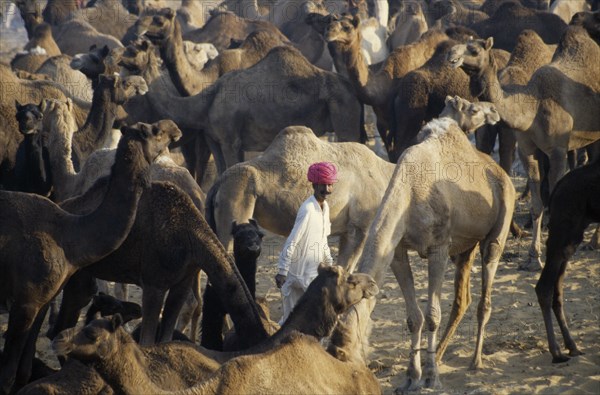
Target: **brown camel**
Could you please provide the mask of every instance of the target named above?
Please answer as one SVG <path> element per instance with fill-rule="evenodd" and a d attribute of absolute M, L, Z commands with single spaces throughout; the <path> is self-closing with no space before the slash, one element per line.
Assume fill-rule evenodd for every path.
<path fill-rule="evenodd" d="M 212 375 L 206 378 L 218 393 L 230 393 L 222 386 L 228 386 L 237 393 L 257 392 L 270 394 L 277 388 L 287 388 L 287 391 L 304 393 L 308 390 L 312 393 L 355 392 L 358 388 L 368 392 L 379 391 L 379 386 L 375 377 L 365 366 L 365 361 L 347 357 L 345 363 L 328 355 L 316 341 L 305 341 L 314 337 L 299 333 L 292 329 L 293 325 L 289 324 L 290 328 L 285 334 L 275 335 L 258 348 L 246 351 L 249 355 L 238 357 L 227 362 Z M 165 393 L 165 386 L 158 383 L 150 366 L 140 357 L 134 357 L 145 349 L 137 347 L 120 325 L 120 315 L 110 319 L 95 320 L 76 335 L 74 329 L 62 332 L 53 345 L 58 352 L 80 360 L 95 367 L 102 377 L 118 392 L 127 393 L 136 392 Z M 363 274 L 349 275 L 340 267 L 330 267 L 320 266 L 319 275 L 309 287 L 303 298 L 304 302 L 300 312 L 293 311 L 297 317 L 303 314 L 305 323 L 313 320 L 313 326 L 329 333 L 337 321 L 337 316 L 365 298 L 372 298 L 378 291 L 371 277 Z M 356 320 L 349 320 L 332 335 L 333 346 L 338 350 L 345 350 L 348 356 L 356 352 L 352 348 L 366 333 L 366 327 Z M 252 369 L 257 362 L 265 372 L 272 372 L 272 381 L 258 380 Z M 316 369 L 317 361 L 322 361 L 319 370 L 325 369 L 329 372 L 340 372 L 333 377 L 324 377 L 313 372 L 304 373 L 304 369 Z M 213 360 L 190 347 L 185 359 L 187 363 L 187 355 L 196 360 L 203 358 L 209 362 Z M 310 310 L 323 311 L 327 315 L 310 318 Z M 290 339 L 305 339 L 288 350 Z M 292 372 L 312 379 L 307 381 L 298 378 Z M 296 377 L 296 385 L 290 386 L 290 376 Z M 233 369 L 239 369 L 239 377 L 234 373 Z M 165 349 L 178 342 L 164 345 Z M 290 365 L 292 357 L 296 365 Z M 337 352 L 341 357 L 344 352 Z M 255 363 L 249 363 L 251 358 Z"/>
<path fill-rule="evenodd" d="M 51 57 L 56 56 L 61 54 L 61 52 L 53 38 L 52 33 L 51 26 L 46 23 L 41 23 L 35 27 L 33 31 L 33 35 L 27 44 L 25 45 L 24 50 L 29 50 L 34 48 L 39 47 L 43 48 L 46 52 L 47 56 Z"/>
<path fill-rule="evenodd" d="M 496 47 L 508 51 L 512 51 L 517 40 L 518 35 L 525 29 L 534 30 L 543 40 L 546 44 L 557 44 L 565 30 L 567 25 L 559 16 L 547 12 L 535 10 L 522 6 L 519 2 L 511 1 L 503 4 L 498 8 L 490 18 L 473 24 L 469 25 L 480 37 L 493 37 L 496 43 Z"/>
<path fill-rule="evenodd" d="M 70 95 L 67 89 L 61 85 L 48 81 L 33 80 L 33 81 L 20 79 L 6 66 L 0 64 L 0 183 L 3 189 L 14 190 L 19 182 L 15 172 L 16 157 L 19 146 L 23 140 L 23 136 L 19 131 L 19 126 L 16 119 L 15 99 L 21 103 L 40 103 L 43 98 L 53 98 L 66 101 Z M 78 126 L 83 125 L 90 107 L 89 103 L 73 98 L 73 101 L 76 121 Z"/>
<path fill-rule="evenodd" d="M 66 87 L 73 97 L 86 101 L 92 101 L 93 93 L 90 81 L 87 78 L 83 73 L 70 67 L 70 63 L 73 59 L 70 55 L 62 55 L 54 56 L 45 61 L 36 71 L 37 74 L 43 74 L 49 76 L 51 80 L 61 84 Z"/>
<path fill-rule="evenodd" d="M 22 52 L 18 53 L 11 61 L 11 67 L 15 70 L 22 70 L 34 73 L 45 61 L 51 57 L 56 56 L 61 54 L 60 50 L 52 37 L 51 27 L 45 23 L 41 23 L 34 27 L 32 36 L 28 42 L 24 47 Z"/>
<path fill-rule="evenodd" d="M 278 37 L 282 34 L 273 24 L 267 21 L 263 21 L 240 18 L 232 12 L 212 10 L 210 18 L 202 28 L 191 31 L 183 35 L 183 39 L 198 43 L 208 42 L 214 44 L 219 53 L 229 47 L 233 39 L 238 42 L 242 41 L 251 33 L 255 31 L 262 30 L 269 32 L 273 37 Z"/>
<path fill-rule="evenodd" d="M 473 7 L 464 4 L 458 0 L 436 0 L 430 4 L 430 8 L 429 9 L 436 20 L 432 27 L 435 27 L 444 29 L 455 26 L 469 26 L 475 23 L 485 20 L 489 18 L 488 14 Z"/>
<path fill-rule="evenodd" d="M 340 247 L 337 261 L 351 271 L 387 185 L 393 173 L 394 165 L 378 157 L 368 148 L 356 143 L 326 143 L 316 137 L 309 128 L 294 126 L 282 130 L 269 147 L 261 156 L 234 166 L 226 171 L 208 193 L 206 218 L 224 245 L 229 246 L 231 239 L 230 231 L 232 221 L 243 222 L 254 217 L 264 228 L 279 235 L 287 235 L 292 229 L 297 211 L 305 197 L 310 195 L 311 187 L 306 178 L 306 170 L 312 162 L 326 160 L 336 163 L 340 173 L 339 181 L 336 185 L 336 191 L 329 200 L 333 235 L 340 235 Z M 466 105 L 457 98 L 447 98 L 450 105 L 445 115 L 453 117 L 465 131 L 471 131 L 474 126 L 498 122 L 498 114 L 484 102 Z M 369 185 L 370 188 L 358 191 L 355 185 Z"/>
<path fill-rule="evenodd" d="M 74 215 L 66 212 L 47 199 L 33 195 L 11 192 L 0 191 L 0 210 L 1 224 L 0 262 L 4 275 L 0 281 L 0 301 L 5 308 L 10 304 L 9 321 L 0 370 L 0 389 L 6 393 L 10 392 L 14 385 L 21 386 L 29 380 L 37 336 L 51 300 L 76 271 L 101 259 L 119 247 L 131 229 L 143 187 L 147 185 L 147 168 L 175 136 L 154 135 L 138 129 L 125 129 L 125 134 L 119 145 L 117 156 L 106 194 L 98 206 L 85 215 Z"/>
<path fill-rule="evenodd" d="M 210 88 L 195 96 L 186 98 L 170 97 L 170 107 L 155 109 L 160 116 L 174 120 L 180 127 L 195 128 L 202 127 L 207 141 L 214 156 L 219 174 L 232 165 L 243 160 L 244 151 L 264 151 L 279 131 L 292 123 L 308 126 L 319 136 L 328 131 L 334 131 L 340 141 L 364 141 L 366 137 L 361 131 L 360 116 L 360 105 L 349 82 L 334 73 L 321 70 L 312 65 L 294 48 L 287 46 L 273 48 L 260 62 L 249 68 L 223 75 Z"/>
<path fill-rule="evenodd" d="M 370 227 L 364 249 L 358 263 L 358 271 L 370 274 L 381 282 L 387 264 L 391 266 L 401 288 L 406 302 L 407 322 L 411 335 L 410 361 L 403 390 L 414 390 L 423 385 L 430 387 L 441 387 L 437 365 L 470 303 L 470 272 L 478 245 L 482 258 L 482 294 L 478 309 L 478 330 L 477 341 L 471 368 L 477 369 L 483 366 L 481 358 L 485 326 L 491 314 L 491 286 L 508 234 L 514 206 L 515 191 L 509 177 L 490 157 L 476 150 L 454 120 L 444 117 L 442 113 L 440 118 L 431 121 L 423 127 L 419 135 L 420 143 L 407 149 L 399 160 L 382 202 Z M 440 293 L 448 256 L 452 256 L 456 266 L 455 283 L 455 301 L 442 341 L 437 346 L 437 332 L 441 319 Z M 408 253 L 409 249 L 417 251 L 420 256 L 428 260 L 428 304 L 426 318 L 419 308 Z M 421 334 L 425 321 L 428 334 L 428 342 L 423 383 L 421 381 Z M 447 105 L 445 110 L 455 111 Z"/>
<path fill-rule="evenodd" d="M 145 345 L 155 343 L 160 313 L 164 303 L 164 308 L 159 337 L 160 341 L 170 340 L 178 315 L 198 271 L 203 270 L 217 291 L 238 330 L 246 336 L 244 340 L 249 344 L 256 343 L 266 337 L 257 308 L 235 265 L 206 223 L 202 215 L 185 192 L 171 183 L 153 182 L 150 190 L 142 195 L 135 222 L 128 238 L 118 250 L 82 271 L 66 285 L 60 313 L 56 325 L 50 332 L 50 338 L 61 330 L 75 325 L 81 308 L 86 305 L 94 293 L 94 277 L 109 281 L 138 284 L 143 287 L 142 303 L 143 315 L 140 343 Z M 102 178 L 86 193 L 63 203 L 63 208 L 70 212 L 83 213 L 94 209 L 104 193 L 106 181 Z M 168 290 L 168 296 L 165 301 L 165 295 Z"/>
<path fill-rule="evenodd" d="M 493 44 L 493 39 L 471 41 L 465 44 L 455 46 L 449 54 L 448 61 L 455 67 L 461 67 L 473 74 L 486 89 L 483 97 L 495 103 L 504 122 L 516 131 L 520 151 L 526 156 L 526 166 L 532 193 L 533 240 L 529 250 L 529 261 L 520 265 L 521 269 L 533 271 L 541 269 L 541 225 L 543 206 L 539 188 L 540 180 L 538 164 L 534 154 L 537 148 L 550 157 L 549 181 L 551 190 L 566 170 L 567 151 L 585 146 L 600 138 L 600 116 L 596 110 L 600 105 L 600 55 L 600 47 L 590 37 L 586 30 L 579 26 L 570 26 L 565 33 L 554 55 L 551 63 L 538 69 L 525 87 L 502 87 L 498 81 L 495 60 L 490 50 Z"/>
<path fill-rule="evenodd" d="M 582 241 L 584 232 L 590 223 L 600 222 L 600 160 L 596 160 L 594 163 L 574 170 L 562 178 L 557 184 L 551 196 L 550 205 L 549 235 L 547 241 L 546 262 L 535 289 L 543 316 L 553 363 L 567 362 L 570 358 L 562 353 L 555 337 L 551 311 L 554 312 L 563 337 L 565 346 L 569 351 L 569 356 L 575 356 L 583 354 L 578 348 L 568 329 L 563 306 L 563 284 L 568 262 L 578 246 Z"/>
<path fill-rule="evenodd" d="M 283 34 L 275 35 L 269 32 L 263 31 L 252 32 L 244 41 L 239 49 L 224 50 L 209 64 L 200 72 L 190 65 L 183 51 L 183 42 L 180 24 L 175 18 L 175 13 L 171 8 L 166 8 L 153 16 L 145 34 L 155 44 L 159 47 L 162 58 L 173 82 L 179 93 L 183 96 L 192 96 L 206 89 L 218 78 L 225 73 L 234 70 L 245 69 L 255 64 L 263 58 L 273 47 L 290 43 Z"/>
<path fill-rule="evenodd" d="M 410 71 L 421 67 L 433 54 L 437 45 L 448 38 L 444 33 L 434 30 L 423 35 L 416 43 L 395 49 L 381 65 L 367 65 L 361 50 L 361 36 L 358 17 L 329 15 L 317 18 L 312 24 L 324 26 L 317 28 L 322 31 L 327 42 L 337 70 L 345 70 L 356 91 L 359 98 L 363 103 L 372 106 L 377 116 L 378 128 L 384 142 L 388 141 L 386 137 L 390 122 L 389 115 L 389 103 L 397 89 L 394 80 L 402 77 Z"/>

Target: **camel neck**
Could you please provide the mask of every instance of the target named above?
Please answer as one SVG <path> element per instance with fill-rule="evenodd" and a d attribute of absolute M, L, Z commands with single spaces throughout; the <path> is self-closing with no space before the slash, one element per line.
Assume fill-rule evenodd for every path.
<path fill-rule="evenodd" d="M 73 222 L 64 227 L 72 232 L 69 236 L 66 244 L 70 246 L 69 250 L 65 249 L 68 260 L 78 267 L 84 267 L 97 261 L 117 249 L 127 236 L 134 222 L 138 203 L 145 185 L 149 165 L 145 158 L 141 141 L 128 137 L 123 137 L 119 143 L 111 173 L 107 191 L 101 204 L 96 210 L 87 215 L 73 217 Z M 95 240 L 92 243 L 81 242 L 84 240 Z"/>
<path fill-rule="evenodd" d="M 80 164 L 84 163 L 91 153 L 95 151 L 110 133 L 112 129 L 116 117 L 118 106 L 111 98 L 111 88 L 102 86 L 98 86 L 94 92 L 91 109 L 85 122 L 79 132 L 74 134 L 74 143 Z"/>
<path fill-rule="evenodd" d="M 164 43 L 160 47 L 161 56 L 166 66 L 173 83 L 180 95 L 185 96 L 192 96 L 197 94 L 214 82 L 218 76 L 210 76 L 203 72 L 197 70 L 191 66 L 183 50 L 183 42 L 180 24 L 177 20 L 173 20 L 173 32 L 166 38 Z"/>
<path fill-rule="evenodd" d="M 375 76 L 370 70 L 360 49 L 361 36 L 358 34 L 355 40 L 351 45 L 345 46 L 339 46 L 338 50 L 343 57 L 348 77 L 354 86 L 360 100 L 367 105 L 376 105 L 378 101 L 381 101 L 383 97 L 386 97 L 385 93 L 378 92 L 378 86 L 383 86 L 377 83 Z M 388 74 L 382 73 L 376 77 L 385 79 Z"/>

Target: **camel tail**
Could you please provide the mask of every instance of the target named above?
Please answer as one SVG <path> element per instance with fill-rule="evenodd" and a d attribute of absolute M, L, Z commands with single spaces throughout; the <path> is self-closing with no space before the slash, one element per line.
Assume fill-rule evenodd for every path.
<path fill-rule="evenodd" d="M 220 187 L 221 181 L 221 176 L 213 185 L 210 189 L 207 195 L 206 199 L 205 218 L 208 224 L 212 230 L 216 233 L 217 229 L 216 221 L 214 213 L 216 195 Z"/>

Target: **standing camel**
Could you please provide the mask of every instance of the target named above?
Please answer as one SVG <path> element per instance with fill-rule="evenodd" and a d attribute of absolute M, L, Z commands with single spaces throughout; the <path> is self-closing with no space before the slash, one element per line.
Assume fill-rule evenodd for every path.
<path fill-rule="evenodd" d="M 570 356 L 582 355 L 569 332 L 567 325 L 563 307 L 563 282 L 568 262 L 578 245 L 582 242 L 584 232 L 590 223 L 600 222 L 600 160 L 597 159 L 594 163 L 572 171 L 560 180 L 551 196 L 550 205 L 549 235 L 547 242 L 546 262 L 535 289 L 542 312 L 553 363 L 567 362 L 570 358 L 562 353 L 554 335 L 551 310 L 554 312 Z"/>
<path fill-rule="evenodd" d="M 428 387 L 441 387 L 437 365 L 470 303 L 470 272 L 477 246 L 482 256 L 482 294 L 478 309 L 478 329 L 477 342 L 471 368 L 479 368 L 483 366 L 481 357 L 485 326 L 491 314 L 491 286 L 507 237 L 514 208 L 515 190 L 508 175 L 488 156 L 476 150 L 454 120 L 443 115 L 452 107 L 447 105 L 440 118 L 432 120 L 422 128 L 419 134 L 420 143 L 407 149 L 400 158 L 380 206 L 369 229 L 363 252 L 358 261 L 358 271 L 372 275 L 378 282 L 382 281 L 385 268 L 390 264 L 402 291 L 406 304 L 407 322 L 411 335 L 410 361 L 403 390 L 416 390 L 423 384 Z M 448 257 L 452 257 L 456 266 L 455 283 L 455 299 L 446 331 L 437 349 L 437 333 L 441 319 L 440 295 Z M 420 310 L 408 255 L 409 249 L 417 251 L 420 256 L 428 259 L 428 303 L 426 317 Z M 423 383 L 421 383 L 421 333 L 425 322 L 428 333 L 427 355 Z"/>
<path fill-rule="evenodd" d="M 177 139 L 180 135 L 149 134 L 139 129 L 124 129 L 124 137 L 120 141 L 107 192 L 99 207 L 85 215 L 73 215 L 63 210 L 47 199 L 38 196 L 14 192 L 0 191 L 0 271 L 4 274 L 0 279 L 0 302 L 4 308 L 10 307 L 5 346 L 0 364 L 0 392 L 9 393 L 15 384 L 22 385 L 29 379 L 37 336 L 51 300 L 76 271 L 101 259 L 119 247 L 128 234 L 133 224 L 138 204 L 143 188 L 148 185 L 147 172 L 149 165 L 167 146 L 172 139 Z"/>
<path fill-rule="evenodd" d="M 567 161 L 567 151 L 585 146 L 600 139 L 600 75 L 600 47 L 582 26 L 569 26 L 563 36 L 554 55 L 551 63 L 540 68 L 534 73 L 526 86 L 502 87 L 498 81 L 496 61 L 492 53 L 493 39 L 475 40 L 454 46 L 448 56 L 448 61 L 455 67 L 460 67 L 478 79 L 484 89 L 483 99 L 495 103 L 503 121 L 515 131 L 520 151 L 526 158 L 525 164 L 531 185 L 532 201 L 533 238 L 527 263 L 519 265 L 521 269 L 532 271 L 541 270 L 541 229 L 543 210 L 538 162 L 534 155 L 536 149 L 543 151 L 550 159 L 549 179 L 551 191 L 565 173 Z"/>

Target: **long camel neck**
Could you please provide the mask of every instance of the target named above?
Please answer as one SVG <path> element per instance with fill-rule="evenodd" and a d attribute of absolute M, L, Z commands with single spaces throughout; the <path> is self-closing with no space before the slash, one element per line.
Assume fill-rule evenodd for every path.
<path fill-rule="evenodd" d="M 480 71 L 478 78 L 483 93 L 479 96 L 479 100 L 489 101 L 494 103 L 503 121 L 511 128 L 522 131 L 528 130 L 534 120 L 538 103 L 538 100 L 528 92 L 528 86 L 520 87 L 515 86 L 513 91 L 508 91 L 504 90 L 499 81 L 497 75 L 497 68 L 493 54 L 489 53 L 490 59 L 489 66 Z"/>
<path fill-rule="evenodd" d="M 82 128 L 73 137 L 76 152 L 81 165 L 100 145 L 111 132 L 115 120 L 117 115 L 118 105 L 111 99 L 111 90 L 107 87 L 98 86 L 94 92 L 91 109 Z"/>
<path fill-rule="evenodd" d="M 66 119 L 49 119 L 47 120 L 51 125 L 52 130 L 49 131 L 49 143 L 48 150 L 50 166 L 53 178 L 55 200 L 60 202 L 68 197 L 71 188 L 77 176 L 72 160 L 72 140 L 74 131 L 67 128 L 74 124 Z M 60 114 L 56 113 L 51 116 L 56 118 L 63 117 L 63 118 L 71 116 L 67 113 Z"/>
<path fill-rule="evenodd" d="M 218 75 L 214 76 L 213 73 L 207 73 L 197 70 L 191 66 L 183 50 L 183 42 L 180 25 L 177 20 L 173 20 L 174 25 L 173 32 L 160 47 L 161 56 L 168 70 L 174 85 L 178 91 L 182 96 L 192 96 L 202 91 L 218 78 Z"/>
<path fill-rule="evenodd" d="M 64 250 L 71 263 L 78 267 L 84 267 L 101 259 L 118 248 L 127 236 L 134 222 L 139 199 L 142 193 L 149 164 L 145 159 L 141 142 L 124 136 L 119 143 L 107 191 L 102 202 L 98 208 L 89 214 L 81 216 L 73 216 L 71 221 L 62 228 L 65 234 L 65 244 L 69 247 Z"/>
<path fill-rule="evenodd" d="M 255 345 L 266 339 L 268 336 L 257 306 L 244 280 L 234 262 L 209 226 L 198 211 L 194 209 L 187 217 L 192 221 L 191 228 L 195 236 L 195 243 L 194 259 L 201 265 L 201 269 L 206 273 L 213 287 L 233 321 L 237 332 L 246 343 L 246 347 Z M 193 206 L 190 201 L 189 207 Z"/>
<path fill-rule="evenodd" d="M 370 227 L 364 249 L 357 264 L 358 272 L 369 274 L 380 284 L 383 279 L 384 272 L 393 259 L 395 248 L 403 237 L 406 230 L 406 212 L 411 198 L 410 187 L 412 178 L 421 176 L 421 173 L 431 169 L 422 169 L 420 163 L 400 162 L 395 168 L 380 206 Z"/>

